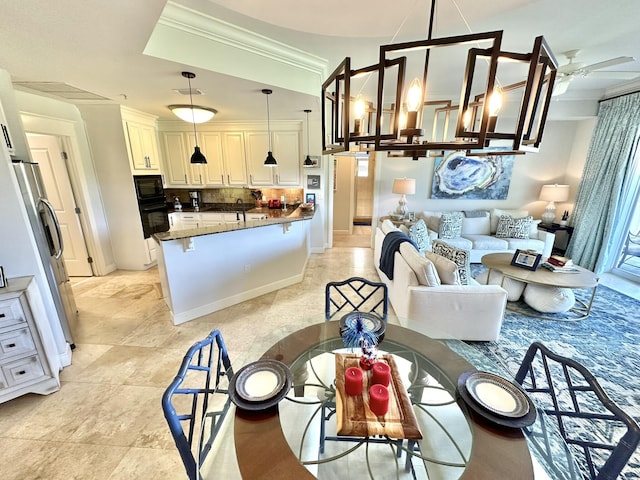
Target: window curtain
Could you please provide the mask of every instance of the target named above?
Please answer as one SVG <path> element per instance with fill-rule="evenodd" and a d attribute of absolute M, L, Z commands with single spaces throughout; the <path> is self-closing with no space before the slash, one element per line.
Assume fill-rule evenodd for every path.
<path fill-rule="evenodd" d="M 640 125 L 640 92 L 600 102 L 598 117 L 589 149 L 581 182 L 578 191 L 571 224 L 575 230 L 566 254 L 576 263 L 597 273 L 601 273 L 616 260 L 611 258 L 618 254 L 611 241 L 616 224 L 620 219 L 623 210 L 629 207 L 623 203 L 627 198 L 629 191 L 638 180 L 633 178 L 635 153 Z"/>

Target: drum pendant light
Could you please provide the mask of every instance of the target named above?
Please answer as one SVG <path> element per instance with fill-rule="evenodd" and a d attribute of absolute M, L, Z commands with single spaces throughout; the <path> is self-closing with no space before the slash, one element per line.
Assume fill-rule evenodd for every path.
<path fill-rule="evenodd" d="M 309 125 L 309 113 L 311 113 L 311 110 L 305 108 L 304 112 L 306 113 L 307 119 L 306 118 L 307 124 L 307 155 L 303 163 L 303 167 L 308 168 L 314 167 L 315 165 L 313 161 L 310 157 L 310 147 L 309 142 L 310 144 Z"/>
<path fill-rule="evenodd" d="M 277 162 L 272 153 L 271 141 L 270 128 L 269 103 L 268 96 L 272 93 L 272 89 L 263 89 L 262 93 L 266 95 L 267 112 L 268 132 L 268 140 L 269 148 L 267 156 L 264 162 L 264 166 L 271 167 L 277 167 Z"/>
<path fill-rule="evenodd" d="M 190 163 L 195 164 L 206 164 L 207 160 L 200 150 L 200 149 L 197 143 L 197 138 L 196 123 L 194 120 L 193 123 L 195 141 L 195 145 L 194 152 L 190 159 Z M 195 78 L 195 74 L 191 72 L 182 72 L 182 76 L 188 79 L 189 87 L 190 105 L 193 110 L 192 90 L 191 85 L 191 79 Z"/>

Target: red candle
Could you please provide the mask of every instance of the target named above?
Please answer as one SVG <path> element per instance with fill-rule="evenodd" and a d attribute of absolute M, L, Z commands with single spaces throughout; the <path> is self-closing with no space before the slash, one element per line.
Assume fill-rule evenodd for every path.
<path fill-rule="evenodd" d="M 369 388 L 369 406 L 372 412 L 378 416 L 382 416 L 386 413 L 388 409 L 389 397 L 389 393 L 387 387 L 379 384 L 375 384 Z"/>
<path fill-rule="evenodd" d="M 346 369 L 345 374 L 345 392 L 349 395 L 358 395 L 362 394 L 363 386 L 362 379 L 363 381 L 363 373 L 359 368 L 355 367 L 351 367 Z"/>
<path fill-rule="evenodd" d="M 388 386 L 390 382 L 390 369 L 389 365 L 383 362 L 378 361 L 373 365 L 372 370 L 372 384 L 380 384 L 386 386 Z"/>

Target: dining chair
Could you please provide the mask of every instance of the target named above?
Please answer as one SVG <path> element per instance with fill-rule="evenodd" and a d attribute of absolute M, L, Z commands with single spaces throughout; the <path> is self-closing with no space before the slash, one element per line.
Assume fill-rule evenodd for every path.
<path fill-rule="evenodd" d="M 617 266 L 618 268 L 620 267 L 629 260 L 634 257 L 640 257 L 640 230 L 634 234 L 630 231 L 628 232 L 623 249 L 622 250 L 620 259 Z"/>
<path fill-rule="evenodd" d="M 177 374 L 163 394 L 162 403 L 164 415 L 190 480 L 199 480 L 199 467 L 211 450 L 216 436 L 219 432 L 231 403 L 229 395 L 228 385 L 233 373 L 224 340 L 219 330 L 215 329 L 204 339 L 191 346 L 185 355 Z"/>
<path fill-rule="evenodd" d="M 556 420 L 561 434 L 583 472 L 584 478 L 599 479 L 616 479 L 626 464 L 640 442 L 640 428 L 636 422 L 609 398 L 597 380 L 585 366 L 572 359 L 558 355 L 539 342 L 534 342 L 529 347 L 516 375 L 515 379 L 543 409 L 545 413 Z"/>
<path fill-rule="evenodd" d="M 342 281 L 335 281 L 327 283 L 325 287 L 325 318 L 328 322 L 339 312 L 347 312 L 356 311 L 374 313 L 386 322 L 388 315 L 388 290 L 386 285 L 380 282 L 376 282 L 360 277 L 352 277 Z"/>

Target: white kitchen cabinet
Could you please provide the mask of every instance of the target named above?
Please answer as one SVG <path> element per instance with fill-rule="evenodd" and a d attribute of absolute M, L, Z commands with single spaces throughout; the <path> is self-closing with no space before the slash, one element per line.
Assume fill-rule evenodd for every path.
<path fill-rule="evenodd" d="M 168 214 L 169 225 L 170 227 L 170 231 L 180 230 L 180 213 L 176 212 L 173 212 Z"/>
<path fill-rule="evenodd" d="M 146 245 L 147 260 L 146 264 L 149 265 L 156 263 L 157 259 L 157 243 L 152 237 L 148 237 L 150 238 L 145 239 Z"/>
<path fill-rule="evenodd" d="M 249 182 L 251 186 L 274 186 L 274 167 L 268 167 L 263 165 L 269 149 L 269 139 L 268 134 L 265 130 L 264 132 L 245 132 L 246 148 L 246 159 L 247 169 L 249 176 Z M 278 161 L 277 154 L 274 155 Z"/>
<path fill-rule="evenodd" d="M 200 220 L 200 213 L 180 213 L 180 229 L 198 228 Z"/>
<path fill-rule="evenodd" d="M 41 298 L 33 277 L 20 277 L 7 280 L 7 286 L 0 290 L 0 403 L 7 401 L 27 393 L 49 394 L 59 389 L 58 369 L 49 360 L 53 354 L 54 346 L 50 329 L 41 302 Z"/>
<path fill-rule="evenodd" d="M 273 154 L 277 162 L 277 167 L 265 167 L 264 163 L 269 147 L 268 136 L 267 132 L 246 132 L 247 158 L 247 168 L 249 172 L 250 186 L 268 186 L 297 187 L 301 186 L 301 171 L 300 140 L 298 131 L 273 131 L 271 135 L 271 145 Z"/>
<path fill-rule="evenodd" d="M 301 169 L 302 157 L 300 151 L 300 135 L 298 131 L 274 131 L 272 134 L 272 142 L 274 154 L 278 152 L 276 157 L 278 165 L 275 168 L 275 186 L 292 186 L 297 187 L 301 186 Z"/>
<path fill-rule="evenodd" d="M 137 175 L 152 174 L 161 174 L 161 164 L 158 151 L 157 142 L 158 144 L 155 125 L 144 123 L 129 119 L 123 115 L 123 126 L 125 133 L 125 137 L 132 173 Z"/>
<path fill-rule="evenodd" d="M 162 132 L 162 138 L 163 150 L 165 163 L 164 166 L 164 174 L 165 186 L 170 187 L 183 187 L 189 185 L 189 181 L 187 175 L 188 164 L 185 158 L 186 146 L 185 142 L 187 137 L 181 132 Z"/>

